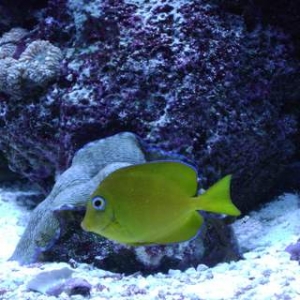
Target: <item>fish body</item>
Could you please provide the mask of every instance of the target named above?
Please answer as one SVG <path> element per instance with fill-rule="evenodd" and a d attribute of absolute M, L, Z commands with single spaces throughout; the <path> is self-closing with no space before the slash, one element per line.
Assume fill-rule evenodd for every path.
<path fill-rule="evenodd" d="M 100 183 L 88 202 L 85 216 L 82 222 L 82 226 L 85 230 L 94 232 L 117 242 L 132 245 L 165 244 L 186 241 L 196 236 L 203 223 L 203 218 L 198 211 L 200 210 L 237 216 L 241 213 L 230 200 L 230 176 L 226 176 L 210 188 L 205 194 L 197 196 L 197 173 L 194 168 L 182 162 L 166 161 L 158 161 L 125 167 L 113 172 Z"/>

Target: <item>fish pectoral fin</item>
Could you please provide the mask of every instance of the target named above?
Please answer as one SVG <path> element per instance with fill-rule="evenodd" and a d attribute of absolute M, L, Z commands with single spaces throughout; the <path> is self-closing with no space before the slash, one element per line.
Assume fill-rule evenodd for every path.
<path fill-rule="evenodd" d="M 193 212 L 186 220 L 181 223 L 175 225 L 180 225 L 178 226 L 169 232 L 164 235 L 159 237 L 153 241 L 153 243 L 162 244 L 166 244 L 182 242 L 187 241 L 197 236 L 197 235 L 200 230 L 201 226 L 203 223 L 203 217 L 197 212 Z"/>

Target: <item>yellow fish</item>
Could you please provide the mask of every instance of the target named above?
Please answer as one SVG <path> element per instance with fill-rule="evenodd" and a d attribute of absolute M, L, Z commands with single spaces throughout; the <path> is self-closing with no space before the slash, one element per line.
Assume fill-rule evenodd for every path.
<path fill-rule="evenodd" d="M 197 173 L 194 168 L 182 162 L 170 161 L 157 161 L 125 167 L 113 172 L 100 183 L 88 202 L 85 216 L 81 224 L 83 229 L 93 232 L 120 243 L 132 245 L 165 244 L 186 241 L 196 236 L 203 222 L 203 218 L 198 211 L 205 211 L 237 216 L 241 213 L 230 200 L 230 184 L 231 176 L 226 176 L 211 187 L 204 194 L 197 196 Z"/>

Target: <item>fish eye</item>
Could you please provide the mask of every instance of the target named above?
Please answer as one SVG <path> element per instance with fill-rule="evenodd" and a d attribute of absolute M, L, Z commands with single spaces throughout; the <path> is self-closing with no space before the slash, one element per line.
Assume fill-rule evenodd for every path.
<path fill-rule="evenodd" d="M 98 210 L 103 211 L 105 209 L 106 203 L 105 199 L 99 196 L 95 196 L 92 200 L 92 204 L 95 209 Z"/>

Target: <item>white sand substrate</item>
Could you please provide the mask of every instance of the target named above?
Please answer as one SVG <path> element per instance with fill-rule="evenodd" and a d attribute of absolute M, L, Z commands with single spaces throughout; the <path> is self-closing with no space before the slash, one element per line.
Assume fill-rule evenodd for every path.
<path fill-rule="evenodd" d="M 300 218 L 299 199 L 297 195 L 286 194 L 266 205 L 260 209 L 236 221 L 233 226 L 245 259 L 235 262 L 218 264 L 214 269 L 201 264 L 196 268 L 190 268 L 183 272 L 176 270 L 171 270 L 166 274 L 159 273 L 146 276 L 139 274 L 127 276 L 97 269 L 90 265 L 80 264 L 74 271 L 73 277 L 78 277 L 87 280 L 92 286 L 90 299 L 140 299 L 146 300 L 150 299 L 177 300 L 187 299 L 196 300 L 246 299 L 257 300 L 277 299 L 284 300 L 300 300 L 300 266 L 298 262 L 290 260 L 290 254 L 284 250 L 288 245 L 296 243 L 300 236 Z M 16 197 L 25 191 L 21 191 L 14 187 L 10 188 L 0 188 L 0 234 L 1 238 L 0 251 L 0 299 L 26 300 L 59 299 L 85 299 L 82 295 L 69 296 L 63 292 L 59 297 L 50 296 L 28 290 L 27 285 L 29 281 L 42 271 L 61 268 L 68 265 L 64 263 L 47 263 L 22 266 L 15 262 L 7 261 L 25 228 L 30 212 L 17 204 Z"/>

